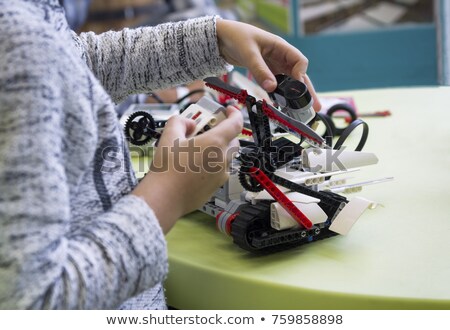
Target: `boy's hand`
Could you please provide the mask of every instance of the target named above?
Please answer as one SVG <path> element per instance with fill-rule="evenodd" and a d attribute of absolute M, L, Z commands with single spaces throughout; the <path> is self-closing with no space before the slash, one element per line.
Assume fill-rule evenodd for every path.
<path fill-rule="evenodd" d="M 133 194 L 142 197 L 154 211 L 160 222 L 163 230 L 166 234 L 180 216 L 197 209 L 203 205 L 219 187 L 225 183 L 228 178 L 228 170 L 232 155 L 232 151 L 237 151 L 238 142 L 235 137 L 242 131 L 243 121 L 240 111 L 228 106 L 226 119 L 210 130 L 193 138 L 187 138 L 195 128 L 195 122 L 178 116 L 172 117 L 166 125 L 155 153 L 150 171 L 134 190 Z"/>
<path fill-rule="evenodd" d="M 219 48 L 221 54 L 227 62 L 231 64 L 248 68 L 258 82 L 266 91 L 271 92 L 276 88 L 277 84 L 274 74 L 284 73 L 296 79 L 304 82 L 307 86 L 314 100 L 314 110 L 319 111 L 321 106 L 312 84 L 306 73 L 308 65 L 308 59 L 296 48 L 280 37 L 250 25 L 240 22 L 218 19 L 217 22 L 217 32 Z"/>

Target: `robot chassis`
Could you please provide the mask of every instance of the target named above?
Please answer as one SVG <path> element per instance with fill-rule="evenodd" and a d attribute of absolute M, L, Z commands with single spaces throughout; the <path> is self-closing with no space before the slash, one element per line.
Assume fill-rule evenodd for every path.
<path fill-rule="evenodd" d="M 360 152 L 364 146 L 368 133 L 368 125 L 361 120 L 353 118 L 352 123 L 341 133 L 341 137 L 332 148 L 330 139 L 327 141 L 309 126 L 318 120 L 326 121 L 312 109 L 313 101 L 305 85 L 301 82 L 284 75 L 277 75 L 278 86 L 274 93 L 270 94 L 275 106 L 271 105 L 265 100 L 257 100 L 246 91 L 234 87 L 215 77 L 205 78 L 207 86 L 243 104 L 247 110 L 251 130 L 245 128 L 242 134 L 254 137 L 251 141 L 242 139 L 239 154 L 232 163 L 229 181 L 199 210 L 216 218 L 218 229 L 233 238 L 234 243 L 247 251 L 269 253 L 331 237 L 338 234 L 346 234 L 362 213 L 373 204 L 363 202 L 349 203 L 349 199 L 332 191 L 331 176 L 349 172 L 345 168 L 375 164 L 378 160 L 373 154 Z M 154 139 L 159 139 L 162 124 L 156 127 L 152 116 L 147 112 L 134 112 L 128 119 L 125 125 L 125 135 L 132 144 L 143 145 Z M 196 120 L 197 128 L 194 135 L 199 134 L 216 125 L 225 118 L 223 106 L 205 97 L 195 104 L 191 105 L 180 115 Z M 340 151 L 344 141 L 356 127 L 363 126 L 362 137 L 355 151 Z M 301 140 L 297 143 L 283 136 L 279 137 L 272 133 L 271 124 Z M 329 167 L 324 156 L 334 154 L 343 161 L 338 161 L 344 168 Z M 370 184 L 375 182 L 347 185 L 342 191 L 358 191 L 363 184 Z"/>

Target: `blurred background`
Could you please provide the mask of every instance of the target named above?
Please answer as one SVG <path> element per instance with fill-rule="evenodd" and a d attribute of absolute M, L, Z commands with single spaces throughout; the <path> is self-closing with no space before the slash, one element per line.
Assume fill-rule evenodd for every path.
<path fill-rule="evenodd" d="M 190 0 L 184 1 L 168 0 L 63 0 L 71 27 L 78 32 L 87 31 L 101 32 L 139 26 L 151 25 L 206 15 L 219 15 L 224 18 L 248 22 L 280 35 L 300 49 L 310 60 L 309 72 L 318 91 L 341 90 L 382 87 L 410 86 L 449 85 L 450 3 L 444 0 L 248 0 Z M 156 97 L 165 102 L 176 101 L 193 91 L 203 89 L 200 82 L 176 89 L 155 92 Z M 194 93 L 184 100 L 195 101 L 202 93 Z M 152 102 L 152 96 L 140 96 L 141 100 Z"/>

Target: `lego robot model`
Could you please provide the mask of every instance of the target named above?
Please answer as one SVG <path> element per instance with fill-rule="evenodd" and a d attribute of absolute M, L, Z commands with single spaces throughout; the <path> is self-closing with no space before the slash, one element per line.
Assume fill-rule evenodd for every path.
<path fill-rule="evenodd" d="M 240 153 L 232 167 L 229 180 L 201 210 L 216 217 L 218 228 L 233 238 L 234 243 L 246 250 L 254 252 L 271 252 L 330 237 L 339 234 L 346 234 L 364 211 L 376 205 L 366 199 L 355 197 L 351 201 L 335 192 L 358 192 L 363 185 L 386 181 L 390 178 L 346 185 L 345 179 L 339 179 L 339 176 L 356 170 L 360 167 L 377 163 L 377 157 L 371 153 L 361 152 L 367 139 L 368 127 L 362 120 L 356 119 L 342 132 L 341 136 L 333 146 L 311 128 L 318 118 L 312 108 L 313 100 L 304 84 L 287 76 L 277 75 L 278 87 L 270 96 L 275 104 L 270 104 L 265 100 L 257 100 L 245 91 L 231 86 L 216 78 L 205 78 L 207 86 L 242 103 L 248 111 L 252 141 L 246 143 L 242 142 Z M 355 128 L 360 126 L 364 129 L 355 151 L 346 151 L 342 147 L 346 139 Z M 289 134 L 283 137 L 273 134 L 270 126 L 271 122 Z M 294 142 L 289 136 L 295 136 L 300 142 Z"/>
<path fill-rule="evenodd" d="M 278 87 L 270 96 L 275 104 L 270 104 L 265 100 L 258 100 L 243 90 L 233 87 L 214 77 L 204 79 L 207 86 L 243 104 L 248 112 L 250 129 L 244 129 L 243 133 L 251 138 L 242 141 L 239 154 L 232 163 L 229 179 L 200 210 L 205 213 L 215 217 L 219 230 L 232 237 L 235 244 L 244 249 L 253 252 L 272 252 L 327 238 L 339 234 L 346 234 L 364 211 L 374 206 L 372 202 L 356 197 L 350 201 L 336 192 L 350 192 L 359 191 L 362 185 L 380 182 L 385 179 L 349 185 L 345 185 L 345 179 L 335 179 L 336 176 L 351 172 L 362 166 L 374 164 L 378 161 L 374 154 L 361 152 L 368 134 L 368 125 L 359 119 L 350 125 L 333 147 L 310 127 L 317 118 L 312 106 L 313 100 L 304 84 L 285 75 L 277 75 Z M 182 115 L 197 121 L 196 135 L 210 128 L 225 118 L 223 106 L 203 97 L 197 104 L 189 107 Z M 158 138 L 158 132 L 149 125 L 151 118 L 129 120 L 125 126 L 126 136 L 137 137 L 139 142 L 145 137 Z M 362 138 L 355 151 L 340 150 L 350 132 L 359 125 L 363 126 Z M 271 123 L 285 131 L 284 135 L 272 133 Z M 136 136 L 133 127 L 138 131 Z"/>

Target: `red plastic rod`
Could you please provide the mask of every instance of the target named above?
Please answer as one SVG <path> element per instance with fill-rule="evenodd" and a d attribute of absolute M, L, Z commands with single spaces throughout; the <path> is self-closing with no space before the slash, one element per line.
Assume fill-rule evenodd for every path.
<path fill-rule="evenodd" d="M 253 178 L 261 184 L 264 188 L 292 217 L 296 221 L 302 226 L 309 230 L 313 226 L 312 222 L 289 200 L 286 196 L 272 181 L 264 172 L 259 169 L 255 167 L 251 167 L 249 173 Z"/>

